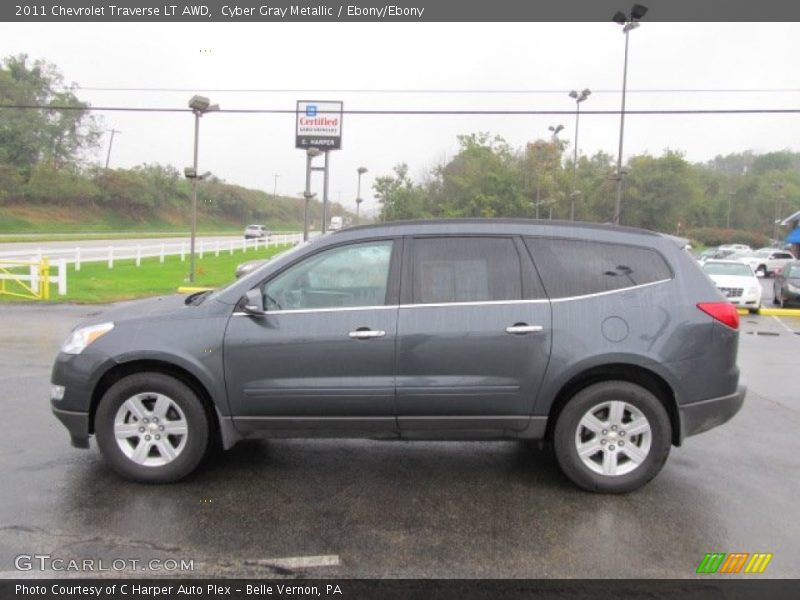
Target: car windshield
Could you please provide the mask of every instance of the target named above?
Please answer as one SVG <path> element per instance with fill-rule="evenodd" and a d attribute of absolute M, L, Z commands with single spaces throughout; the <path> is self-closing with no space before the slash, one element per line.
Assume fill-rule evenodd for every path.
<path fill-rule="evenodd" d="M 747 265 L 739 263 L 706 262 L 702 269 L 709 275 L 722 275 L 745 276 L 752 276 L 752 271 Z"/>

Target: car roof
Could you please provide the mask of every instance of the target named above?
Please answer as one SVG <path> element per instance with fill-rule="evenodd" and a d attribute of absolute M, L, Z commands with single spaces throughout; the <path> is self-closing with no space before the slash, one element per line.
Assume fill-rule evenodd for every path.
<path fill-rule="evenodd" d="M 339 230 L 333 235 L 344 235 L 354 232 L 374 233 L 375 235 L 390 234 L 397 234 L 446 232 L 450 233 L 460 231 L 465 233 L 484 232 L 501 232 L 514 233 L 522 231 L 528 227 L 549 230 L 553 233 L 563 233 L 573 230 L 616 232 L 658 237 L 673 237 L 648 230 L 626 226 L 615 225 L 608 223 L 592 223 L 573 221 L 514 218 L 450 218 L 452 219 L 404 220 L 393 221 L 386 223 L 361 225 Z M 675 241 L 682 241 L 675 237 Z"/>

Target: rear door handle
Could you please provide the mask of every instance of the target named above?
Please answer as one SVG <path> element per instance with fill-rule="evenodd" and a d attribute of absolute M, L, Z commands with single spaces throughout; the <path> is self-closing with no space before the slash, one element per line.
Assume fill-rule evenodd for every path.
<path fill-rule="evenodd" d="M 504 328 L 506 332 L 512 334 L 524 334 L 542 331 L 544 326 L 536 325 L 529 325 L 521 323 Z"/>
<path fill-rule="evenodd" d="M 380 330 L 359 329 L 354 331 L 349 332 L 349 337 L 355 339 L 368 339 L 382 337 L 386 335 L 386 331 Z"/>

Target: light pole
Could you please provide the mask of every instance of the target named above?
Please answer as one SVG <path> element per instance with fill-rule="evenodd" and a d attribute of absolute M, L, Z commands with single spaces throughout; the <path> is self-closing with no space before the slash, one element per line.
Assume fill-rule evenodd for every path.
<path fill-rule="evenodd" d="M 357 193 L 356 202 L 357 213 L 356 214 L 357 220 L 360 224 L 360 205 L 363 201 L 360 191 L 361 189 L 361 178 L 364 173 L 368 172 L 368 168 L 362 166 L 357 169 L 358 179 Z"/>
<path fill-rule="evenodd" d="M 783 196 L 780 191 L 784 188 L 784 182 L 776 182 L 771 185 L 776 192 L 776 196 L 774 214 L 773 239 L 778 240 L 778 227 L 780 220 L 780 214 L 782 206 Z"/>
<path fill-rule="evenodd" d="M 731 226 L 732 201 L 736 193 L 736 192 L 732 190 L 728 192 L 728 203 L 727 220 L 727 224 L 726 228 L 730 230 Z"/>
<path fill-rule="evenodd" d="M 619 146 L 618 150 L 617 171 L 617 195 L 613 220 L 614 224 L 619 224 L 623 189 L 622 159 L 624 132 L 625 107 L 626 95 L 627 73 L 629 38 L 630 31 L 638 27 L 640 21 L 648 11 L 648 7 L 638 4 L 634 4 L 631 10 L 630 18 L 624 13 L 619 11 L 613 16 L 612 20 L 623 27 L 623 32 L 625 35 L 625 44 L 623 78 L 620 120 Z"/>
<path fill-rule="evenodd" d="M 575 203 L 578 194 L 576 174 L 578 151 L 579 118 L 580 112 L 580 104 L 588 98 L 592 91 L 587 88 L 580 92 L 573 90 L 569 92 L 569 96 L 575 100 L 576 104 L 575 136 L 574 145 L 574 153 L 572 175 L 572 184 L 573 190 L 571 196 L 570 219 L 574 221 Z"/>
<path fill-rule="evenodd" d="M 109 130 L 111 135 L 110 138 L 105 167 L 107 169 L 109 168 L 110 158 L 115 134 L 123 133 L 121 131 L 111 128 L 113 129 Z"/>
<path fill-rule="evenodd" d="M 197 213 L 197 184 L 198 178 L 197 174 L 198 164 L 199 130 L 199 125 L 200 117 L 207 112 L 220 110 L 218 105 L 211 105 L 208 98 L 196 95 L 190 99 L 188 104 L 195 116 L 194 141 L 193 164 L 191 171 L 185 168 L 185 173 L 186 177 L 191 179 L 192 187 L 192 204 L 191 227 L 190 256 L 190 263 L 189 282 L 193 284 L 195 277 L 195 256 Z"/>
<path fill-rule="evenodd" d="M 564 129 L 564 125 L 559 124 L 555 126 L 549 126 L 548 128 L 552 133 L 552 138 L 554 142 L 558 142 L 558 138 L 557 137 L 558 133 Z"/>
<path fill-rule="evenodd" d="M 277 199 L 277 187 L 278 179 L 280 175 L 278 174 L 274 174 L 274 180 L 273 197 Z"/>
<path fill-rule="evenodd" d="M 304 241 L 307 241 L 309 237 L 309 216 L 310 201 L 314 196 L 316 194 L 311 193 L 311 186 L 312 164 L 313 159 L 323 153 L 316 148 L 311 147 L 306 150 L 306 182 L 304 194 L 305 203 L 304 206 L 304 230 L 303 237 Z"/>

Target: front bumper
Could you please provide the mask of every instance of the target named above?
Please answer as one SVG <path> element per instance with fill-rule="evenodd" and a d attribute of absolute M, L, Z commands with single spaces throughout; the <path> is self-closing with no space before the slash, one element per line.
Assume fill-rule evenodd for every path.
<path fill-rule="evenodd" d="M 51 397 L 51 407 L 54 414 L 68 430 L 72 445 L 77 448 L 89 448 L 88 439 L 92 432 L 90 416 L 93 393 L 101 375 L 116 363 L 107 356 L 90 348 L 79 354 L 75 355 L 59 353 L 55 359 L 51 376 L 51 383 L 55 386 L 63 387 L 62 393 L 57 397 Z"/>
<path fill-rule="evenodd" d="M 681 440 L 689 436 L 701 433 L 723 424 L 731 419 L 742 407 L 746 393 L 746 386 L 740 385 L 735 393 L 726 396 L 709 399 L 685 405 L 679 407 L 681 426 Z"/>
<path fill-rule="evenodd" d="M 89 448 L 89 425 L 90 421 L 88 412 L 82 412 L 63 410 L 57 408 L 53 405 L 52 410 L 54 414 L 68 430 L 72 446 L 76 448 Z"/>

